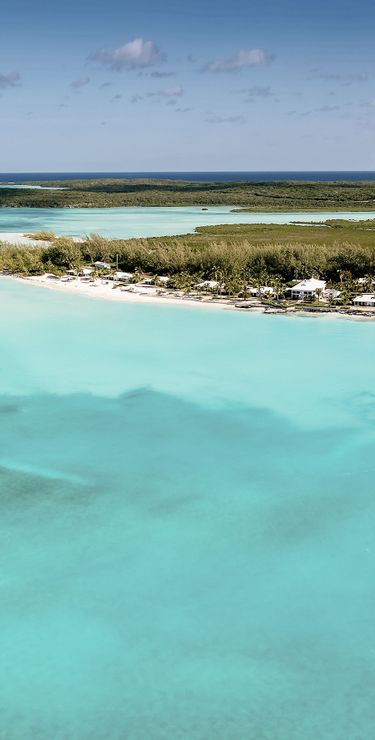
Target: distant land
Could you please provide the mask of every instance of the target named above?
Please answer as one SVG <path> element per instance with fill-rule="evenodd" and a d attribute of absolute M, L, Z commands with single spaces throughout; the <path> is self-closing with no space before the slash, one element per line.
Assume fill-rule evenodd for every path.
<path fill-rule="evenodd" d="M 375 174 L 373 180 L 354 179 L 348 180 L 306 180 L 281 179 L 281 172 L 278 180 L 239 179 L 220 179 L 218 173 L 211 173 L 213 179 L 207 179 L 210 173 L 200 173 L 202 179 L 196 180 L 179 177 L 157 179 L 155 172 L 152 177 L 132 177 L 128 175 L 104 178 L 101 172 L 100 177 L 80 178 L 76 174 L 73 178 L 67 173 L 53 176 L 32 175 L 28 180 L 24 172 L 17 184 L 13 176 L 13 186 L 8 182 L 0 184 L 0 208 L 120 208 L 127 207 L 212 206 L 225 206 L 254 212 L 361 211 L 373 211 L 375 207 Z M 31 188 L 21 187 L 21 182 Z M 191 179 L 197 174 L 189 173 Z M 286 179 L 289 173 L 283 173 Z"/>
<path fill-rule="evenodd" d="M 370 181 L 375 180 L 375 171 L 215 171 L 190 171 L 178 172 L 174 171 L 156 172 L 112 172 L 15 172 L 0 173 L 0 182 L 7 183 L 11 182 L 18 183 L 35 180 L 42 181 L 56 180 L 111 179 L 158 179 L 185 180 L 199 182 L 251 181 L 255 182 L 290 181 L 314 181 L 318 182 L 341 181 Z"/>

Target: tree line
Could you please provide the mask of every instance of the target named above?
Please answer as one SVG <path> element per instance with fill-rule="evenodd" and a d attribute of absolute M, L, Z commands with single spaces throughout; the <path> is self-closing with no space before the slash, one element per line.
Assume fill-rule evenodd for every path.
<path fill-rule="evenodd" d="M 251 225 L 200 228 L 195 234 L 173 237 L 158 237 L 146 239 L 112 240 L 93 234 L 79 243 L 70 238 L 49 236 L 52 240 L 48 246 L 27 247 L 3 245 L 0 251 L 0 271 L 29 275 L 47 272 L 63 273 L 69 269 L 76 269 L 99 260 L 107 262 L 121 270 L 142 275 L 165 275 L 171 277 L 171 284 L 188 288 L 200 280 L 215 280 L 227 286 L 227 292 L 238 294 L 246 283 L 277 281 L 284 286 L 295 280 L 316 276 L 327 280 L 330 284 L 351 286 L 358 277 L 375 278 L 375 220 L 353 224 L 332 221 L 332 226 L 324 229 L 314 225 L 307 227 Z"/>
<path fill-rule="evenodd" d="M 196 182 L 165 180 L 145 180 L 94 179 L 78 181 L 76 180 L 27 183 L 55 187 L 64 187 L 60 190 L 24 190 L 8 188 L 0 188 L 0 207 L 67 207 L 72 208 L 144 206 L 202 206 L 226 205 L 250 211 L 281 211 L 332 210 L 375 210 L 375 182 L 271 182 L 267 183 L 245 182 Z"/>

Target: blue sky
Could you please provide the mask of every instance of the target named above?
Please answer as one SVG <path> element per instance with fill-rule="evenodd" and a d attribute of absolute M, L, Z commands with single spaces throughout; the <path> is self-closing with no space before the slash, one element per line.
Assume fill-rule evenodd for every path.
<path fill-rule="evenodd" d="M 170 0 L 140 0 L 134 4 L 121 0 L 65 0 L 64 4 L 13 0 L 1 12 L 0 41 L 0 99 L 1 171 L 74 171 L 345 169 L 375 169 L 375 47 L 373 40 L 375 5 L 372 0 L 314 0 L 278 0 L 188 1 L 179 4 Z"/>

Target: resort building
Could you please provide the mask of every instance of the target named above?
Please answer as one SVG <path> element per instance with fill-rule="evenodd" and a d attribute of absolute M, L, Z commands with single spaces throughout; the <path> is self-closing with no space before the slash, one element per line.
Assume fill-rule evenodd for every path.
<path fill-rule="evenodd" d="M 270 286 L 266 286 L 256 287 L 249 285 L 246 288 L 247 292 L 251 295 L 255 297 L 261 295 L 259 296 L 269 295 L 273 295 L 275 292 L 274 288 Z"/>
<path fill-rule="evenodd" d="M 324 293 L 326 288 L 326 281 L 311 278 L 300 282 L 296 284 L 296 285 L 289 289 L 291 294 L 291 299 L 302 300 L 312 300 L 316 295 Z"/>
<path fill-rule="evenodd" d="M 363 294 L 356 296 L 353 300 L 353 305 L 358 306 L 360 306 L 375 307 L 375 294 Z"/>
<path fill-rule="evenodd" d="M 199 289 L 213 290 L 222 289 L 223 287 L 224 286 L 220 285 L 218 281 L 212 280 L 206 280 L 196 284 L 196 286 L 195 287 Z"/>
<path fill-rule="evenodd" d="M 96 261 L 94 264 L 95 268 L 100 269 L 111 269 L 111 265 L 105 262 L 101 261 Z"/>
<path fill-rule="evenodd" d="M 114 274 L 114 278 L 117 280 L 131 280 L 133 277 L 133 273 L 126 272 L 120 271 L 116 271 Z"/>
<path fill-rule="evenodd" d="M 338 300 L 341 295 L 341 291 L 333 289 L 325 289 L 323 294 L 325 299 L 330 300 Z"/>

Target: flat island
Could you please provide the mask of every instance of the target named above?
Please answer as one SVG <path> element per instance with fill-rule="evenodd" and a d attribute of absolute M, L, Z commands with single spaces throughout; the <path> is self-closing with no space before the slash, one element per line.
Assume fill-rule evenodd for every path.
<path fill-rule="evenodd" d="M 83 208 L 107 208 L 133 206 L 199 206 L 228 205 L 250 211 L 276 212 L 289 211 L 324 210 L 329 211 L 345 210 L 354 211 L 372 211 L 375 207 L 375 181 L 306 182 L 302 181 L 249 182 L 191 182 L 183 180 L 151 179 L 112 179 L 101 179 L 33 181 L 23 184 L 33 186 L 30 188 L 0 187 L 0 207 Z"/>
<path fill-rule="evenodd" d="M 161 300 L 165 298 L 219 304 L 236 308 L 283 312 L 307 311 L 316 313 L 336 311 L 346 315 L 375 316 L 375 220 L 363 221 L 332 220 L 316 224 L 255 224 L 200 227 L 195 233 L 172 237 L 159 237 L 144 239 L 107 239 L 94 234 L 81 240 L 58 236 L 48 232 L 32 234 L 33 244 L 29 246 L 1 245 L 0 250 L 0 269 L 3 274 L 31 278 L 35 281 L 104 297 Z"/>

